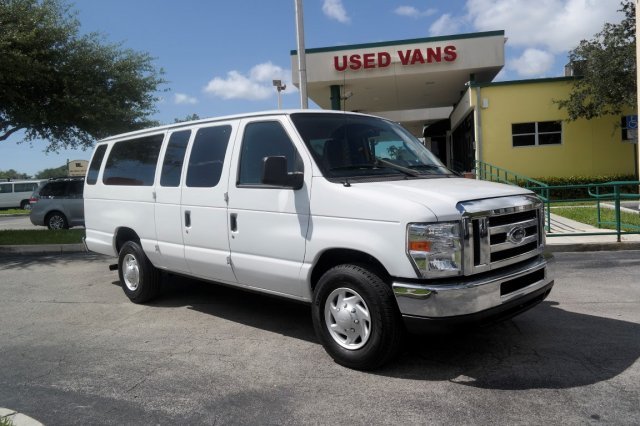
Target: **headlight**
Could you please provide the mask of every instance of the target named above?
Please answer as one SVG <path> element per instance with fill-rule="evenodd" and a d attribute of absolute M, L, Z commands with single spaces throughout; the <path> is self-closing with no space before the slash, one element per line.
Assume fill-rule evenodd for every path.
<path fill-rule="evenodd" d="M 462 251 L 459 222 L 441 222 L 443 223 L 424 224 L 416 223 L 408 225 L 407 234 L 407 252 L 415 267 L 423 277 L 428 278 L 462 275 Z"/>

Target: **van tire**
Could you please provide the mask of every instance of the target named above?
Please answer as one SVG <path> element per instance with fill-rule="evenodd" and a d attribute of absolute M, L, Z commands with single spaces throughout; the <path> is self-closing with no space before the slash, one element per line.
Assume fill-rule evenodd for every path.
<path fill-rule="evenodd" d="M 337 363 L 349 368 L 367 370 L 378 368 L 396 356 L 401 346 L 404 332 L 402 321 L 392 290 L 376 273 L 365 266 L 344 264 L 328 270 L 320 279 L 314 291 L 312 310 L 312 316 L 315 332 L 327 352 Z"/>
<path fill-rule="evenodd" d="M 150 262 L 138 242 L 128 241 L 120 248 L 118 263 L 118 272 L 121 285 L 123 290 L 129 299 L 133 302 L 139 304 L 150 301 L 158 295 L 160 288 L 160 275 L 158 270 Z"/>
<path fill-rule="evenodd" d="M 69 228 L 68 221 L 66 217 L 62 212 L 54 211 L 49 213 L 46 217 L 45 222 L 49 230 L 56 230 L 67 229 Z"/>

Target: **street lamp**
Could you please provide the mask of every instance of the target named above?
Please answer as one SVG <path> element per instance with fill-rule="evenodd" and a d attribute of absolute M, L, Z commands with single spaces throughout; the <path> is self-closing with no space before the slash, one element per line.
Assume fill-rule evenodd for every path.
<path fill-rule="evenodd" d="M 282 81 L 280 80 L 273 80 L 273 86 L 276 87 L 278 94 L 278 108 L 280 111 L 281 107 L 281 96 L 280 92 L 286 89 L 286 84 L 282 84 Z"/>

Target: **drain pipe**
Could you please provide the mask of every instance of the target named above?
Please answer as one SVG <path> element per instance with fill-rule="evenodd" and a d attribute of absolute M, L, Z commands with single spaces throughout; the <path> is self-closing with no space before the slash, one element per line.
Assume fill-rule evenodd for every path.
<path fill-rule="evenodd" d="M 474 117 L 474 121 L 475 145 L 475 164 L 474 169 L 476 169 L 476 179 L 478 179 L 478 172 L 477 167 L 480 161 L 482 161 L 482 133 L 481 110 L 482 106 L 481 101 L 481 89 L 480 85 L 475 87 L 476 95 L 476 104 Z"/>

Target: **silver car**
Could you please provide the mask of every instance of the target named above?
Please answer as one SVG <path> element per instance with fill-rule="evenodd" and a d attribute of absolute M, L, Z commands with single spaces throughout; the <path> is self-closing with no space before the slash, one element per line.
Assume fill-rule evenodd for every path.
<path fill-rule="evenodd" d="M 34 191 L 30 200 L 31 208 L 30 219 L 33 224 L 39 226 L 46 226 L 50 229 L 65 229 L 76 226 L 84 226 L 84 202 L 83 198 L 84 178 L 59 178 L 40 183 L 39 188 Z"/>

